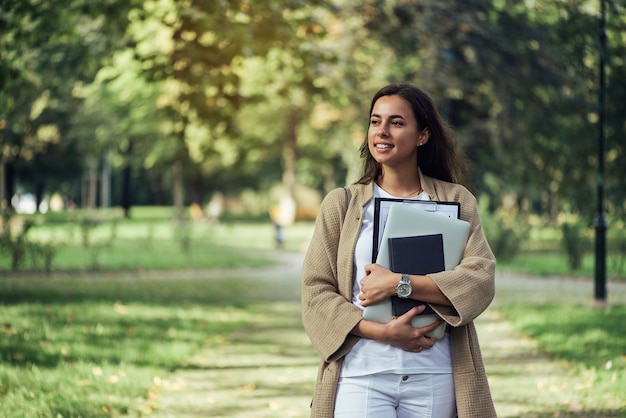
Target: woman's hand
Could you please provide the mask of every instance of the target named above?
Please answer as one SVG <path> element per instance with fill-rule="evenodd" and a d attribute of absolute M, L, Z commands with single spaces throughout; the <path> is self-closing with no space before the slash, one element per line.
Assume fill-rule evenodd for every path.
<path fill-rule="evenodd" d="M 422 305 L 413 308 L 404 314 L 386 324 L 386 329 L 380 341 L 385 342 L 396 347 L 409 352 L 418 352 L 423 350 L 432 348 L 436 340 L 425 335 L 431 332 L 444 321 L 442 319 L 420 328 L 414 328 L 411 324 L 411 319 L 426 307 Z"/>
<path fill-rule="evenodd" d="M 359 296 L 362 306 L 368 306 L 381 301 L 395 295 L 396 291 L 396 287 L 400 280 L 400 274 L 394 273 L 378 264 L 369 264 L 365 266 L 366 276 L 361 279 L 361 290 L 362 292 Z"/>
<path fill-rule="evenodd" d="M 418 352 L 424 349 L 430 349 L 435 343 L 435 339 L 426 336 L 441 324 L 444 320 L 438 320 L 426 326 L 418 328 L 414 328 L 411 323 L 412 318 L 420 313 L 425 309 L 425 305 L 421 305 L 413 308 L 403 315 L 385 324 L 372 321 L 364 320 L 359 321 L 352 331 L 353 334 L 364 338 L 373 339 L 396 347 L 409 352 Z"/>

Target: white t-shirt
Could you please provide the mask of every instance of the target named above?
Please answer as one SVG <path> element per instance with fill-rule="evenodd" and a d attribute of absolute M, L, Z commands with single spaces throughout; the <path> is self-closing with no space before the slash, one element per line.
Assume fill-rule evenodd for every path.
<path fill-rule="evenodd" d="M 342 370 L 342 375 L 347 377 L 360 376 L 378 373 L 414 374 L 425 373 L 431 374 L 446 373 L 452 373 L 452 368 L 449 332 L 441 340 L 437 340 L 432 348 L 423 350 L 418 353 L 413 353 L 370 339 L 362 338 L 346 356 Z M 354 263 L 353 291 L 352 300 L 357 307 L 363 309 L 358 298 L 361 292 L 360 280 L 365 276 L 365 265 L 371 264 L 372 252 L 374 208 L 374 198 L 365 207 L 362 227 L 356 245 Z M 396 198 L 383 190 L 378 185 L 374 185 L 374 197 Z M 424 192 L 417 196 L 412 200 L 429 200 L 428 194 Z"/>

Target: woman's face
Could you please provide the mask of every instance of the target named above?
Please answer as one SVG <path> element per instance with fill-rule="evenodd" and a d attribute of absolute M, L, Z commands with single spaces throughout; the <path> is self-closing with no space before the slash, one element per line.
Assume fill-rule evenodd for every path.
<path fill-rule="evenodd" d="M 396 95 L 381 96 L 376 102 L 372 110 L 368 132 L 368 143 L 369 151 L 376 161 L 383 165 L 391 167 L 399 167 L 404 164 L 416 165 L 417 147 L 426 142 L 428 138 L 427 134 L 419 131 L 411 106 L 408 101 Z"/>

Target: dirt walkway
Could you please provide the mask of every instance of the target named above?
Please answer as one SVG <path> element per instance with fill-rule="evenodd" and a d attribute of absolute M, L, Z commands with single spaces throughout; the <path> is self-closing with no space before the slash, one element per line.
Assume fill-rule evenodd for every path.
<path fill-rule="evenodd" d="M 138 406 L 144 416 L 163 418 L 222 417 L 227 418 L 308 417 L 310 400 L 317 367 L 317 358 L 299 324 L 299 283 L 302 254 L 283 254 L 281 264 L 273 268 L 219 272 L 231 276 L 254 274 L 258 279 L 284 283 L 289 292 L 293 292 L 294 300 L 273 305 L 274 314 L 292 315 L 295 319 L 293 326 L 280 329 L 266 329 L 261 332 L 235 336 L 232 343 L 204 349 L 186 363 L 194 367 L 174 372 L 158 383 L 145 404 Z M 542 291 L 537 291 L 538 279 L 499 273 L 497 279 L 497 295 L 494 304 L 476 322 L 494 399 L 499 417 L 534 417 L 575 416 L 578 409 L 574 384 L 564 368 L 538 353 L 532 341 L 522 337 L 498 313 L 498 300 L 498 294 L 516 295 L 521 300 L 543 294 L 566 294 L 571 298 L 588 299 L 593 291 L 588 282 L 541 279 Z M 617 291 L 611 289 L 621 303 L 626 301 L 626 286 L 619 285 Z M 558 411 L 569 411 L 573 414 L 563 414 Z"/>

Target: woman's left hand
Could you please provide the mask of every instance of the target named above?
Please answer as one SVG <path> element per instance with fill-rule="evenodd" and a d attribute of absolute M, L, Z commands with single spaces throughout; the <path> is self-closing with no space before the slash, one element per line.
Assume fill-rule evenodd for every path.
<path fill-rule="evenodd" d="M 366 276 L 361 279 L 361 289 L 362 293 L 358 296 L 361 302 L 361 305 L 365 307 L 383 300 L 395 295 L 396 287 L 400 280 L 400 274 L 392 272 L 388 269 L 378 264 L 369 264 L 365 266 Z"/>

